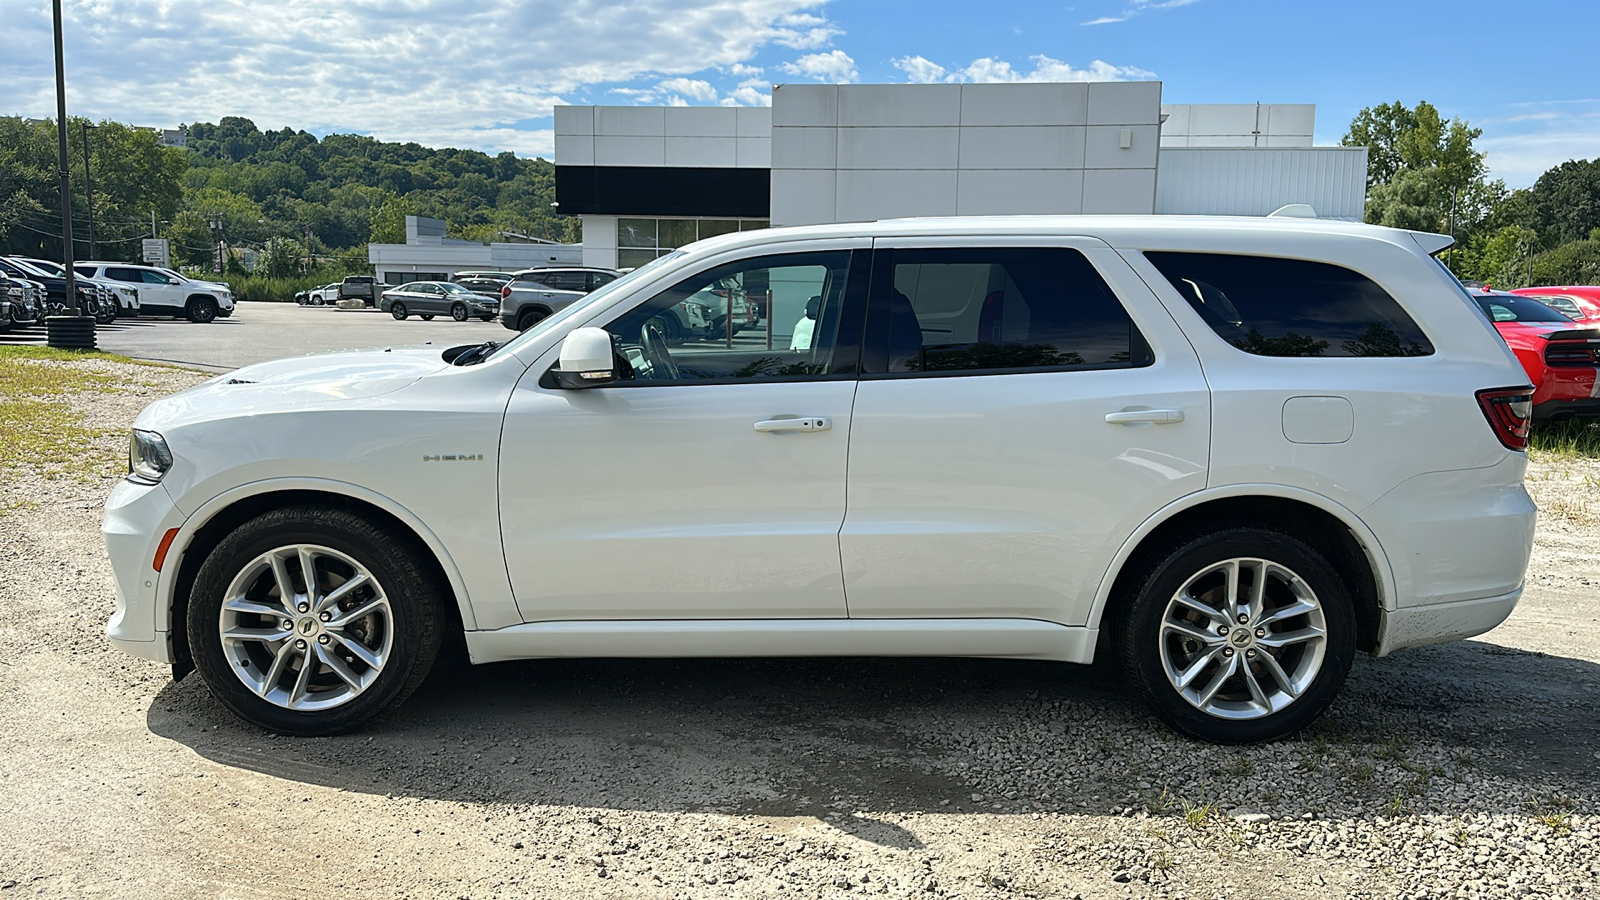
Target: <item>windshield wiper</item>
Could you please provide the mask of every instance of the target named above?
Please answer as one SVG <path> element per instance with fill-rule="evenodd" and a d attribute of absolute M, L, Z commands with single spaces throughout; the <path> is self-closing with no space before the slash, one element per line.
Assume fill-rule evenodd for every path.
<path fill-rule="evenodd" d="M 504 342 L 488 341 L 470 348 L 451 359 L 451 364 L 458 366 L 470 365 L 482 362 L 495 352 Z"/>

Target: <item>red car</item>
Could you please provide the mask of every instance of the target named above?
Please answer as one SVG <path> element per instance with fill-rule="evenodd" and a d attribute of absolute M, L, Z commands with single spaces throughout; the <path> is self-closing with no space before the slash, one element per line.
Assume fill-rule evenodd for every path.
<path fill-rule="evenodd" d="M 1600 327 L 1600 286 L 1549 286 L 1512 289 L 1510 293 L 1534 298 L 1587 327 Z"/>
<path fill-rule="evenodd" d="M 1533 396 L 1533 419 L 1539 421 L 1577 416 L 1600 416 L 1600 340 L 1600 330 L 1583 326 L 1532 297 L 1486 289 L 1472 292 L 1473 297 L 1518 358 L 1535 388 Z"/>

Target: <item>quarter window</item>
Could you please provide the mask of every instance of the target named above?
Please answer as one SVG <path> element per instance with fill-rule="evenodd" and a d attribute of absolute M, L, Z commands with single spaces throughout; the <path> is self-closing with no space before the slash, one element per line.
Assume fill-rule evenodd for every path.
<path fill-rule="evenodd" d="M 1151 352 L 1114 293 L 1080 252 L 1067 248 L 974 248 L 970 249 L 901 249 L 881 251 L 875 266 L 871 334 L 888 348 L 888 373 L 969 374 L 1143 366 L 1152 362 Z"/>
<path fill-rule="evenodd" d="M 1416 323 L 1382 287 L 1358 272 L 1328 263 L 1280 258 L 1206 253 L 1148 252 L 1144 254 L 1213 331 L 1238 349 L 1256 355 L 1286 357 L 1405 357 L 1430 355 L 1434 348 Z"/>
<path fill-rule="evenodd" d="M 847 250 L 762 257 L 727 264 L 696 274 L 639 305 L 607 326 L 620 358 L 627 363 L 619 366 L 621 383 L 688 383 L 714 381 L 793 380 L 855 375 L 860 326 L 858 314 L 853 331 L 845 321 L 846 284 L 851 255 Z"/>

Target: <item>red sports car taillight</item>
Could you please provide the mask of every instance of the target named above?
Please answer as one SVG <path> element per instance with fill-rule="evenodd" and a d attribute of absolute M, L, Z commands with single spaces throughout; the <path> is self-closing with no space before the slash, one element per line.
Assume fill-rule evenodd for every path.
<path fill-rule="evenodd" d="M 1522 451 L 1527 450 L 1531 420 L 1533 388 L 1528 387 L 1479 390 L 1476 395 L 1486 418 L 1499 441 L 1508 449 Z"/>

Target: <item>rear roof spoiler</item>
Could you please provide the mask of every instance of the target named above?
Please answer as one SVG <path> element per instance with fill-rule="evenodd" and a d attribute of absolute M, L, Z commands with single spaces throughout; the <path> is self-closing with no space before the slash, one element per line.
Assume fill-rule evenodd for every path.
<path fill-rule="evenodd" d="M 1456 241 L 1452 236 L 1441 234 L 1419 231 L 1411 231 L 1411 236 L 1428 255 L 1435 256 L 1454 245 Z"/>

